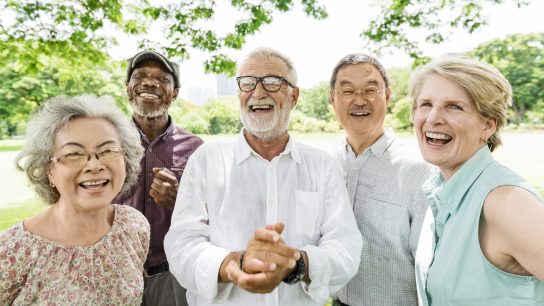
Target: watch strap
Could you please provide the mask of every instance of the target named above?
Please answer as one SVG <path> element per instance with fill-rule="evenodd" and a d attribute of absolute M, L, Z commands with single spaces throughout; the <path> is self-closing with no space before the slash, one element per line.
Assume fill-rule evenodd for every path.
<path fill-rule="evenodd" d="M 297 260 L 295 268 L 292 273 L 287 276 L 283 279 L 283 283 L 284 282 L 291 285 L 299 282 L 304 278 L 305 274 L 305 264 L 303 256 L 302 257 L 302 253 L 299 259 L 300 260 Z"/>

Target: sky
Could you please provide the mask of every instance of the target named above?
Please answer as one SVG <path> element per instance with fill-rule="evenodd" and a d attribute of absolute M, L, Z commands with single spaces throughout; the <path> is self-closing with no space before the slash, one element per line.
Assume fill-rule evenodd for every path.
<path fill-rule="evenodd" d="M 275 48 L 291 58 L 298 72 L 299 86 L 307 88 L 328 80 L 333 67 L 339 59 L 349 53 L 366 51 L 360 34 L 369 21 L 370 17 L 377 13 L 377 8 L 369 4 L 373 1 L 352 0 L 330 1 L 322 1 L 330 15 L 324 20 L 316 20 L 305 15 L 298 4 L 292 12 L 274 15 L 272 23 L 261 28 L 260 32 L 248 38 L 242 50 L 231 54 L 236 59 L 253 49 L 262 46 Z M 541 15 L 544 10 L 544 0 L 533 0 L 531 4 L 518 9 L 512 2 L 494 6 L 484 12 L 489 18 L 489 24 L 471 35 L 460 31 L 454 33 L 447 42 L 440 45 L 427 45 L 423 48 L 427 55 L 434 57 L 447 53 L 459 53 L 468 51 L 482 43 L 497 38 L 503 38 L 509 34 L 518 33 L 544 32 L 544 22 Z M 191 59 L 181 64 L 181 97 L 186 97 L 186 88 L 193 86 L 215 86 L 215 75 L 206 75 L 203 71 L 203 61 L 208 58 L 207 54 L 195 50 L 191 55 Z M 220 4 L 213 24 L 218 30 L 232 27 L 233 19 L 238 13 L 231 8 Z M 382 55 L 380 59 L 386 68 L 411 65 L 409 57 L 398 51 Z M 112 49 L 111 53 L 113 57 L 124 58 L 137 52 L 135 43 L 121 41 L 121 46 Z M 160 31 L 153 35 L 162 35 Z"/>

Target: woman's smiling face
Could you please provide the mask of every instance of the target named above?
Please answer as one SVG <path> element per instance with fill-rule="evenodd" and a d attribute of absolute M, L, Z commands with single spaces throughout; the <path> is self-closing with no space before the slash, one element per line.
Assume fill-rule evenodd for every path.
<path fill-rule="evenodd" d="M 466 90 L 452 81 L 435 73 L 425 76 L 418 96 L 415 102 L 415 107 L 413 115 L 414 123 L 421 153 L 426 161 L 439 167 L 446 180 L 450 178 L 476 151 L 486 144 L 486 140 L 492 135 L 496 127 L 495 120 L 481 117 L 472 99 Z"/>
<path fill-rule="evenodd" d="M 78 118 L 71 121 L 58 131 L 56 136 L 53 157 L 60 157 L 50 164 L 49 173 L 49 180 L 57 189 L 60 195 L 59 202 L 63 201 L 86 210 L 98 209 L 106 207 L 120 191 L 124 183 L 126 174 L 125 163 L 122 153 L 112 154 L 107 154 L 121 148 L 121 144 L 118 133 L 112 124 L 104 119 L 94 118 Z M 73 160 L 72 156 L 79 156 L 88 152 L 92 153 L 90 159 Z M 102 157 L 98 160 L 96 152 L 101 152 Z"/>

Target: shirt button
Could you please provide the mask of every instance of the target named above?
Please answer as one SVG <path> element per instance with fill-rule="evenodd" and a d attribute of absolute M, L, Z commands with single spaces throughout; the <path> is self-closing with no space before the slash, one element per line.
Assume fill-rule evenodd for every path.
<path fill-rule="evenodd" d="M 147 201 L 146 199 L 147 203 L 151 203 L 151 199 L 147 199 Z"/>
<path fill-rule="evenodd" d="M 152 176 L 152 173 L 147 173 L 147 176 L 150 177 Z"/>
<path fill-rule="evenodd" d="M 152 148 L 148 148 L 148 152 L 152 152 Z"/>

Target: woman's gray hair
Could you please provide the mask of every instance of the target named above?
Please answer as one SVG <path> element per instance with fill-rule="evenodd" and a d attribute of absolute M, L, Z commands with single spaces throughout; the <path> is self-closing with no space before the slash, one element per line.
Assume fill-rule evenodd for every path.
<path fill-rule="evenodd" d="M 251 59 L 260 58 L 268 59 L 271 58 L 277 58 L 284 62 L 287 68 L 287 74 L 285 78 L 294 86 L 297 86 L 297 73 L 295 68 L 291 60 L 286 56 L 280 52 L 274 49 L 267 47 L 261 47 L 252 51 L 242 58 L 238 63 L 238 68 L 237 75 L 240 75 L 240 70 L 244 63 Z"/>
<path fill-rule="evenodd" d="M 338 72 L 343 68 L 348 65 L 369 64 L 373 65 L 377 69 L 381 75 L 385 83 L 386 88 L 389 88 L 390 82 L 385 68 L 377 58 L 361 53 L 352 53 L 354 54 L 349 54 L 342 58 L 335 66 L 331 75 L 330 82 L 330 89 L 333 90 L 337 79 Z"/>
<path fill-rule="evenodd" d="M 111 123 L 118 132 L 122 147 L 125 151 L 125 157 L 126 176 L 120 194 L 124 193 L 137 181 L 140 170 L 140 161 L 143 156 L 143 149 L 141 145 L 139 133 L 117 106 L 113 98 L 108 96 L 97 97 L 90 95 L 73 97 L 59 96 L 44 101 L 29 123 L 27 129 L 23 148 L 16 158 L 15 163 L 18 170 L 25 173 L 38 196 L 50 205 L 57 202 L 60 196 L 56 188 L 50 186 L 48 174 L 55 143 L 56 136 L 60 129 L 65 126 L 68 122 L 77 118 L 101 118 Z"/>

